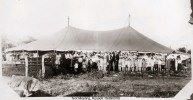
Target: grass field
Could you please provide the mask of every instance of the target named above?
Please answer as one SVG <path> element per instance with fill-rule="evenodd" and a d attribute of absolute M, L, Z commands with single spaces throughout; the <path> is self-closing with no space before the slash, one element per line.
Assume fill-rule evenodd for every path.
<path fill-rule="evenodd" d="M 92 73 L 87 73 L 79 75 L 60 75 L 52 77 L 52 78 L 41 80 L 41 83 L 40 90 L 50 95 L 51 96 L 114 96 L 135 97 L 165 97 L 163 98 L 173 97 L 191 80 L 191 76 L 165 76 L 159 75 L 151 76 L 151 78 L 148 74 L 140 75 L 142 74 L 128 73 L 130 72 L 125 73 L 121 72 L 119 73 L 115 73 L 113 72 L 109 74 L 108 75 L 101 72 L 90 72 Z M 11 74 L 21 75 L 25 74 L 21 71 L 25 71 L 20 67 L 5 67 L 7 68 L 3 68 L 3 75 L 6 76 L 11 76 Z"/>
<path fill-rule="evenodd" d="M 13 75 L 24 76 L 25 74 L 25 67 L 20 65 L 17 66 L 13 65 L 15 66 L 8 64 L 10 65 L 3 65 L 2 68 L 2 75 L 5 76 L 9 76 L 9 77 Z"/>
<path fill-rule="evenodd" d="M 141 77 L 135 76 L 125 77 L 120 73 L 115 76 L 106 76 L 99 78 L 90 78 L 93 76 L 87 76 L 91 74 L 86 74 L 78 76 L 74 76 L 69 78 L 65 78 L 67 77 L 62 75 L 54 78 L 42 81 L 42 85 L 41 88 L 44 92 L 45 91 L 53 96 L 119 96 L 140 97 L 172 97 L 176 95 L 190 80 L 190 77 L 150 77 L 152 78 L 146 77 Z"/>

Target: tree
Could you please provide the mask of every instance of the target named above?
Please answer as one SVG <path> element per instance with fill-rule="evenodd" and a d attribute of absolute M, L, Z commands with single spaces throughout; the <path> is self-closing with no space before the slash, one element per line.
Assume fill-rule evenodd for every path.
<path fill-rule="evenodd" d="M 22 43 L 26 44 L 31 42 L 36 41 L 36 39 L 30 36 L 26 37 L 27 39 L 22 41 Z"/>
<path fill-rule="evenodd" d="M 186 50 L 188 50 L 184 47 L 180 47 L 182 48 L 179 48 L 176 50 L 184 53 L 186 53 Z"/>
<path fill-rule="evenodd" d="M 187 50 L 189 51 L 187 53 L 191 54 L 191 50 Z"/>
<path fill-rule="evenodd" d="M 14 44 L 9 42 L 9 40 L 8 40 L 6 35 L 2 35 L 1 42 L 2 47 L 2 51 L 4 51 L 6 49 L 11 48 L 16 46 Z"/>

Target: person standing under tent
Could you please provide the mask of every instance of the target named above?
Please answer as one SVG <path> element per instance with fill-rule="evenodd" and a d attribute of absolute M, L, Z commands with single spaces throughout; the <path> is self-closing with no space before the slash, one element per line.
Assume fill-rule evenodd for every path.
<path fill-rule="evenodd" d="M 91 70 L 91 64 L 92 66 L 90 59 L 91 61 L 91 57 L 90 53 L 87 53 L 86 57 L 87 67 L 87 71 L 90 72 Z"/>
<path fill-rule="evenodd" d="M 73 52 L 72 55 L 72 59 L 73 71 L 76 75 L 77 74 L 78 68 L 78 61 L 77 57 L 78 59 L 76 52 Z"/>
<path fill-rule="evenodd" d="M 118 64 L 120 57 L 119 59 L 120 52 L 121 51 L 117 52 L 116 51 L 115 60 L 115 71 L 118 72 Z"/>
<path fill-rule="evenodd" d="M 55 63 L 57 70 L 60 64 L 61 54 L 57 53 L 56 56 L 56 57 Z"/>
<path fill-rule="evenodd" d="M 183 69 L 182 66 L 182 61 L 180 55 L 179 55 L 176 60 L 177 64 L 177 71 L 181 71 Z"/>
<path fill-rule="evenodd" d="M 82 66 L 82 72 L 84 72 L 85 73 L 87 69 L 86 65 L 86 61 L 87 60 L 83 59 Z"/>
<path fill-rule="evenodd" d="M 146 67 L 147 63 L 144 57 L 142 60 L 142 71 L 146 71 Z"/>
<path fill-rule="evenodd" d="M 72 53 L 68 53 L 69 57 L 70 65 L 70 70 L 69 68 L 70 72 L 70 73 L 74 73 L 74 68 L 73 64 L 74 66 L 73 54 Z"/>
<path fill-rule="evenodd" d="M 109 71 L 110 67 L 110 55 L 106 52 L 105 56 L 106 55 L 105 57 L 107 61 L 107 70 L 109 73 L 110 69 Z"/>
<path fill-rule="evenodd" d="M 122 71 L 125 72 L 126 71 L 126 67 L 125 69 L 126 65 L 126 58 L 127 57 L 123 56 L 122 63 Z"/>
<path fill-rule="evenodd" d="M 142 58 L 138 58 L 138 71 L 140 71 L 141 73 L 142 69 Z"/>
<path fill-rule="evenodd" d="M 155 61 L 153 57 L 153 55 L 150 60 L 150 64 L 151 70 L 152 72 L 155 62 Z"/>
<path fill-rule="evenodd" d="M 61 69 L 60 70 L 60 66 L 59 68 L 60 64 L 61 54 L 57 53 L 56 54 L 55 64 L 56 68 L 56 73 L 59 74 Z"/>
<path fill-rule="evenodd" d="M 103 61 L 103 67 L 105 73 L 106 71 L 106 70 L 108 63 L 107 65 L 106 53 L 104 53 L 103 58 L 104 58 Z"/>
<path fill-rule="evenodd" d="M 75 75 L 76 74 L 78 74 L 78 61 L 76 59 L 74 66 Z"/>
<path fill-rule="evenodd" d="M 133 55 L 131 57 L 131 71 L 134 71 L 135 67 L 134 69 L 135 65 L 135 61 Z"/>
<path fill-rule="evenodd" d="M 129 59 L 127 55 L 126 54 L 125 61 L 125 71 L 128 71 L 129 66 L 128 68 L 129 60 Z"/>
<path fill-rule="evenodd" d="M 87 70 L 89 72 L 91 72 L 93 63 L 91 57 L 88 61 L 88 65 Z"/>
<path fill-rule="evenodd" d="M 138 63 L 138 58 L 135 58 L 134 61 L 134 72 L 138 71 L 138 66 L 139 68 Z"/>
<path fill-rule="evenodd" d="M 161 71 L 166 70 L 165 65 L 166 67 L 166 63 L 164 59 L 161 59 Z"/>
<path fill-rule="evenodd" d="M 85 58 L 86 70 L 88 70 L 88 66 L 89 60 L 88 54 L 86 54 Z"/>
<path fill-rule="evenodd" d="M 146 68 L 148 71 L 151 70 L 151 58 L 149 56 L 147 59 L 147 68 Z"/>
<path fill-rule="evenodd" d="M 131 71 L 131 57 L 129 57 L 128 60 L 128 71 Z"/>
<path fill-rule="evenodd" d="M 90 69 L 94 70 L 92 69 L 97 70 L 98 68 L 97 64 L 98 62 L 98 56 L 95 54 L 91 57 L 92 61 L 92 68 Z"/>
<path fill-rule="evenodd" d="M 70 69 L 70 65 L 69 67 L 70 63 L 68 66 L 69 61 L 68 63 L 69 57 L 69 56 L 68 52 L 64 52 L 63 56 L 64 55 L 62 58 L 62 59 L 64 63 L 63 62 L 62 67 L 66 69 L 68 72 Z"/>
<path fill-rule="evenodd" d="M 113 55 L 111 51 L 109 54 L 109 65 L 108 69 L 110 72 L 113 68 L 112 69 L 112 64 L 113 62 L 112 61 Z"/>
<path fill-rule="evenodd" d="M 98 70 L 101 71 L 102 69 L 102 65 L 101 67 L 102 62 L 102 58 L 99 54 L 98 57 L 98 61 L 97 62 Z"/>
<path fill-rule="evenodd" d="M 174 55 L 170 55 L 172 54 L 169 55 L 165 58 L 167 59 L 166 62 L 166 66 L 168 67 L 169 71 L 175 71 L 175 63 L 174 65 L 175 61 L 174 63 L 175 59 L 174 61 Z"/>
<path fill-rule="evenodd" d="M 154 64 L 152 64 L 153 66 L 153 72 L 158 71 L 158 58 L 156 57 L 153 58 Z M 152 61 L 152 63 L 153 63 L 153 62 Z"/>
<path fill-rule="evenodd" d="M 115 56 L 115 52 L 112 52 L 111 58 L 112 57 L 111 59 L 112 71 L 115 71 L 115 63 L 116 59 Z"/>
<path fill-rule="evenodd" d="M 81 73 L 82 71 L 82 66 L 83 58 L 81 57 L 84 57 L 79 54 L 78 61 L 78 73 Z"/>
<path fill-rule="evenodd" d="M 102 71 L 105 71 L 105 60 L 104 53 L 100 56 L 102 57 L 101 61 L 101 65 L 100 65 L 102 69 Z"/>
<path fill-rule="evenodd" d="M 132 58 L 133 60 L 133 56 L 129 53 L 129 71 L 131 72 L 133 70 L 134 64 Z"/>
<path fill-rule="evenodd" d="M 119 66 L 119 71 L 122 71 L 122 61 L 123 59 L 122 54 L 120 54 L 118 66 Z"/>
<path fill-rule="evenodd" d="M 178 57 L 176 58 L 177 57 L 173 58 L 175 63 L 175 71 L 178 71 Z"/>
<path fill-rule="evenodd" d="M 161 72 L 161 66 L 162 62 L 160 58 L 158 60 L 158 72 Z"/>

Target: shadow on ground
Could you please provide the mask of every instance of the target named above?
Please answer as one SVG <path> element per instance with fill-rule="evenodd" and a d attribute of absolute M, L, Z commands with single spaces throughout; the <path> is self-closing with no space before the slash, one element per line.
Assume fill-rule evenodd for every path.
<path fill-rule="evenodd" d="M 71 97 L 74 96 L 72 97 L 76 96 L 80 96 L 78 97 L 82 96 L 85 97 L 89 97 L 97 94 L 97 92 L 77 92 L 73 93 L 65 96 L 67 97 Z"/>
<path fill-rule="evenodd" d="M 28 97 L 54 97 L 48 93 L 45 92 L 41 90 L 39 90 L 31 93 L 33 94 L 32 95 Z"/>

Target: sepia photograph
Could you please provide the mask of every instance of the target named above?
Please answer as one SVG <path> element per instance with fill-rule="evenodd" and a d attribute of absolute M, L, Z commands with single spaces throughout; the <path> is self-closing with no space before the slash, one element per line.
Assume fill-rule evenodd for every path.
<path fill-rule="evenodd" d="M 2 73 L 2 81 L 14 92 L 19 98 L 44 97 L 69 97 L 73 99 L 73 97 L 107 97 L 116 97 L 108 99 L 118 100 L 122 97 L 149 98 L 173 98 L 191 81 L 192 77 L 191 51 L 193 32 L 193 16 L 192 11 L 193 7 L 192 0 L 2 0 L 0 14 L 1 51 Z"/>

